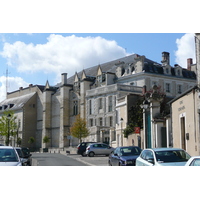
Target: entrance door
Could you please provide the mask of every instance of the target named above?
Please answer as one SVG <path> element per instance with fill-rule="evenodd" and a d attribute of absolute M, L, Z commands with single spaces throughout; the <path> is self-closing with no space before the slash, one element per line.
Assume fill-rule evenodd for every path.
<path fill-rule="evenodd" d="M 182 149 L 186 150 L 186 145 L 185 140 L 186 142 L 185 133 L 185 117 L 181 117 L 180 121 L 181 119 L 181 145 Z"/>

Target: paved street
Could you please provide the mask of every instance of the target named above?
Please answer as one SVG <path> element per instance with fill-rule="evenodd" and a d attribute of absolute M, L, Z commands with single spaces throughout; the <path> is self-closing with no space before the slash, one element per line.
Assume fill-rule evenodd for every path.
<path fill-rule="evenodd" d="M 32 153 L 33 163 L 32 165 L 35 166 L 108 166 L 108 157 L 106 156 L 85 157 L 80 156 L 82 155 L 72 154 L 68 154 L 50 153 Z"/>

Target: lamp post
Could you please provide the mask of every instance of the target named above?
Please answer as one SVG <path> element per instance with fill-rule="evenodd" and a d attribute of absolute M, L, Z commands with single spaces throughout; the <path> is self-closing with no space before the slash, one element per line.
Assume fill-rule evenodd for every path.
<path fill-rule="evenodd" d="M 146 99 L 141 106 L 141 107 L 143 110 L 143 119 L 144 135 L 144 148 L 148 148 L 152 146 L 151 145 L 149 142 L 150 140 L 149 136 L 150 137 L 148 133 L 149 129 L 148 131 L 148 113 L 147 109 L 149 108 L 149 103 Z"/>
<path fill-rule="evenodd" d="M 123 142 L 122 129 L 123 118 L 120 119 L 121 125 L 121 146 L 123 146 Z"/>

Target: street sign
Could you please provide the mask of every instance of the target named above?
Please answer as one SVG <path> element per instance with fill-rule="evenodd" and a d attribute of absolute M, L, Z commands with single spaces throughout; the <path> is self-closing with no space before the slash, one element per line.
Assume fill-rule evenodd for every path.
<path fill-rule="evenodd" d="M 134 131 L 136 134 L 140 134 L 140 127 L 134 127 Z"/>

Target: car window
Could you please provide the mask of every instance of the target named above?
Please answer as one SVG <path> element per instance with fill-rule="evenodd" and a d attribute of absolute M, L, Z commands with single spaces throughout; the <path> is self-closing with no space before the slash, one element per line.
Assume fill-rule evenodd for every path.
<path fill-rule="evenodd" d="M 166 151 L 161 151 L 155 152 L 155 154 L 157 161 L 162 162 L 183 162 L 189 160 L 190 157 L 191 156 L 184 151 L 182 150 L 168 150 Z"/>
<path fill-rule="evenodd" d="M 0 149 L 0 162 L 18 162 L 18 158 L 16 154 L 14 149 Z"/>
<path fill-rule="evenodd" d="M 104 148 L 108 148 L 108 145 L 104 144 L 102 144 L 100 145 Z"/>
<path fill-rule="evenodd" d="M 191 166 L 200 166 L 200 159 L 194 159 L 190 165 Z"/>
<path fill-rule="evenodd" d="M 146 156 L 145 160 L 146 158 L 146 160 L 153 159 L 154 159 L 153 154 L 153 152 L 151 151 L 147 151 Z"/>

